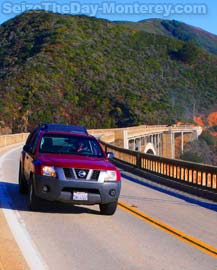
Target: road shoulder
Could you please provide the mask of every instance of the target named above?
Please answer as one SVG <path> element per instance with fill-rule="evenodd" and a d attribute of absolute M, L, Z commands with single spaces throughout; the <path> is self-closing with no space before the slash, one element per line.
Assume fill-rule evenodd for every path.
<path fill-rule="evenodd" d="M 1 204 L 0 205 L 0 270 L 25 270 L 29 269 L 25 259 L 16 242 L 5 217 L 3 211 Z M 0 156 L 2 155 L 14 147 L 14 145 L 13 146 L 9 146 L 3 147 L 0 148 Z M 17 146 L 20 144 L 16 144 L 15 146 Z"/>
<path fill-rule="evenodd" d="M 0 235 L 0 269 L 3 270 L 25 270 L 29 269 L 25 260 L 9 228 L 6 220 L 3 213 L 2 209 L 0 209 L 0 222 L 1 226 Z"/>

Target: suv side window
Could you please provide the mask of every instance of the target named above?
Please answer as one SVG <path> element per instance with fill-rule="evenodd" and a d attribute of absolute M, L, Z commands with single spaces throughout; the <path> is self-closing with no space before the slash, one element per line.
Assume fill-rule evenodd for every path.
<path fill-rule="evenodd" d="M 35 128 L 29 135 L 26 142 L 26 145 L 30 145 L 32 141 L 34 136 L 35 136 L 36 132 L 37 134 L 39 130 L 37 129 L 39 128 Z"/>
<path fill-rule="evenodd" d="M 36 134 L 33 139 L 31 144 L 32 148 L 31 152 L 34 153 L 38 142 L 40 135 L 39 137 L 40 133 L 41 132 L 37 133 Z"/>
<path fill-rule="evenodd" d="M 34 130 L 29 136 L 27 140 L 26 144 L 27 145 L 23 146 L 27 148 L 25 150 L 30 153 L 33 153 L 34 152 L 37 145 L 38 139 L 38 135 L 41 134 L 37 131 L 39 130 Z"/>

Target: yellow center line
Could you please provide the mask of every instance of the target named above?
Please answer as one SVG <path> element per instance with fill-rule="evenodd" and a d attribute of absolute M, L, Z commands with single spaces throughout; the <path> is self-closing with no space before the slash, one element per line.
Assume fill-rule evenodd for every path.
<path fill-rule="evenodd" d="M 169 234 L 190 245 L 195 247 L 200 250 L 216 258 L 217 258 L 217 249 L 203 242 L 184 233 L 162 222 L 155 219 L 136 209 L 124 203 L 119 201 L 118 204 L 120 208 L 126 211 L 140 219 L 147 222 L 161 230 L 165 231 Z"/>

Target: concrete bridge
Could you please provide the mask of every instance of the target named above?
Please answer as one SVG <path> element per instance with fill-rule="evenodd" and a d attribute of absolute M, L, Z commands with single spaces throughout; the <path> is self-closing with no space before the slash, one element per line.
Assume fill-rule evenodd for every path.
<path fill-rule="evenodd" d="M 107 142 L 114 143 L 115 145 L 125 149 L 151 154 L 168 158 L 179 158 L 184 149 L 184 145 L 189 142 L 198 139 L 198 137 L 202 132 L 202 128 L 189 125 L 185 125 L 177 126 L 178 125 L 168 126 L 164 125 L 152 126 L 143 125 L 141 126 L 133 127 L 116 129 L 102 130 L 89 130 L 94 135 L 98 134 L 101 135 L 107 135 Z"/>
<path fill-rule="evenodd" d="M 179 158 L 184 149 L 184 145 L 189 142 L 198 139 L 198 137 L 202 132 L 202 128 L 198 126 L 184 125 L 179 126 L 173 125 L 174 126 L 158 125 L 142 125 L 140 126 L 124 128 L 104 129 L 89 130 L 89 133 L 95 136 L 99 137 L 103 135 L 107 143 L 110 143 L 125 149 L 146 153 L 167 158 Z M 8 136 L 0 136 L 0 145 L 6 144 L 5 138 L 13 140 L 17 137 L 9 134 Z"/>

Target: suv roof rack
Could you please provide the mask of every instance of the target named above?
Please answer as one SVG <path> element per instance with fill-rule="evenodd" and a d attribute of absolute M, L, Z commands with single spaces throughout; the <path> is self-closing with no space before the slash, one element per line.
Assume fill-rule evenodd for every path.
<path fill-rule="evenodd" d="M 39 125 L 40 129 L 46 131 L 54 131 L 67 132 L 83 134 L 88 135 L 87 129 L 85 127 L 81 126 L 68 125 L 60 124 L 53 124 L 47 123 L 43 123 Z"/>

